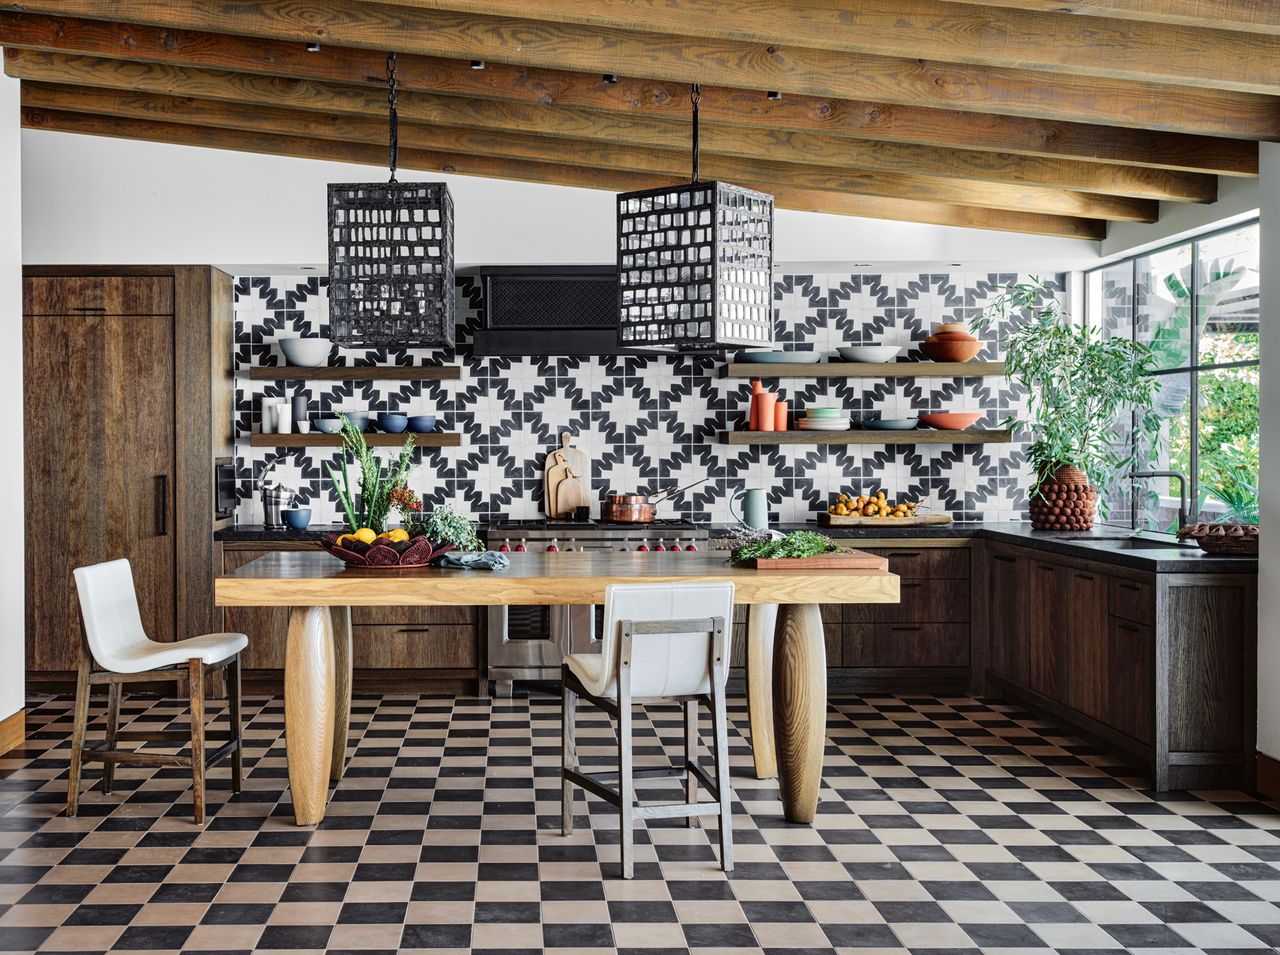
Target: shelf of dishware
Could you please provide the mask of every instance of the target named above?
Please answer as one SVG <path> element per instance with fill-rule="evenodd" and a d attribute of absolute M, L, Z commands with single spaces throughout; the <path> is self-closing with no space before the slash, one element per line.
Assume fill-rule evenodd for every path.
<path fill-rule="evenodd" d="M 321 380 L 330 381 L 353 381 L 386 380 L 408 381 L 415 380 L 458 380 L 461 376 L 460 366 L 406 366 L 385 365 L 381 366 L 335 366 L 315 367 L 293 366 L 255 366 L 250 369 L 250 380 L 293 381 Z"/>
<path fill-rule="evenodd" d="M 255 447 L 295 448 L 306 447 L 341 447 L 341 434 L 309 433 L 255 433 L 250 436 L 250 446 Z M 456 447 L 461 445 L 461 435 L 457 432 L 403 432 L 399 433 L 365 433 L 364 438 L 367 445 L 377 447 L 401 447 L 408 436 L 413 436 L 416 447 Z"/>
<path fill-rule="evenodd" d="M 1009 443 L 1012 439 L 1012 431 L 1002 429 L 928 430 L 921 429 L 897 431 L 853 429 L 845 431 L 792 430 L 788 431 L 733 431 L 726 434 L 726 443 L 733 445 L 818 445 L 959 444 Z"/>
<path fill-rule="evenodd" d="M 939 377 L 989 377 L 1006 375 L 1005 363 L 998 361 L 938 362 L 929 361 L 911 362 L 832 362 L 815 363 L 727 363 L 721 375 L 726 378 L 799 378 L 822 379 L 857 378 Z"/>

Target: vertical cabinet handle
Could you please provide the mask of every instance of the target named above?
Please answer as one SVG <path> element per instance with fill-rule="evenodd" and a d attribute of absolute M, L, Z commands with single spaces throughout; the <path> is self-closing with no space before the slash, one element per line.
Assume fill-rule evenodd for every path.
<path fill-rule="evenodd" d="M 156 503 L 157 529 L 157 536 L 168 536 L 168 514 L 169 480 L 167 474 L 156 475 L 157 498 Z"/>

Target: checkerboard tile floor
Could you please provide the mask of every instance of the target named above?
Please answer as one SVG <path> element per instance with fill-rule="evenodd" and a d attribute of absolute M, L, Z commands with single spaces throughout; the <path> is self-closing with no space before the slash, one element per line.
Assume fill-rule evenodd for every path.
<path fill-rule="evenodd" d="M 66 697 L 31 701 L 28 747 L 0 759 L 0 950 L 61 952 L 406 951 L 713 953 L 1064 952 L 1269 952 L 1280 943 L 1280 817 L 1270 806 L 1234 792 L 1152 794 L 1100 753 L 1025 712 L 1000 703 L 953 697 L 837 697 L 830 704 L 822 803 L 813 828 L 783 822 L 775 784 L 752 776 L 744 702 L 731 700 L 737 868 L 728 878 L 718 869 L 713 830 L 653 821 L 637 834 L 636 880 L 617 879 L 617 820 L 603 803 L 578 796 L 576 833 L 559 835 L 558 700 L 550 696 L 500 701 L 389 695 L 356 699 L 351 730 L 352 759 L 321 826 L 300 830 L 291 823 L 280 698 L 247 700 L 247 788 L 232 798 L 226 768 L 212 772 L 210 822 L 193 827 L 184 770 L 120 769 L 113 796 L 87 791 L 79 818 L 62 816 L 71 718 Z M 680 719 L 676 708 L 654 708 L 636 722 L 638 762 L 659 761 L 678 752 Z M 134 730 L 179 726 L 184 709 L 173 701 L 140 698 L 127 701 L 124 716 Z M 580 713 L 581 754 L 589 767 L 611 763 L 612 735 L 604 716 Z"/>

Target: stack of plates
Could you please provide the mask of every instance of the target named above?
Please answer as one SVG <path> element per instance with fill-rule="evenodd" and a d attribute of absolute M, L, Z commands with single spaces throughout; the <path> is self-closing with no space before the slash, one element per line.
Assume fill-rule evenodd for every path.
<path fill-rule="evenodd" d="M 850 425 L 848 413 L 838 406 L 811 406 L 806 409 L 806 415 L 798 421 L 799 429 L 806 430 L 837 431 L 848 430 Z"/>

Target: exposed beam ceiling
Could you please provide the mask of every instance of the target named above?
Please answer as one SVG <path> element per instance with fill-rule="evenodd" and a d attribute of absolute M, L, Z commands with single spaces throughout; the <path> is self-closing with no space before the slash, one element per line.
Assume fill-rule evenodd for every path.
<path fill-rule="evenodd" d="M 23 108 L 24 127 L 276 155 L 313 158 L 383 167 L 387 147 L 283 135 L 271 136 L 241 131 Z M 847 215 L 1089 239 L 1101 239 L 1106 229 L 1101 220 L 1007 212 L 991 209 L 859 196 L 843 196 L 783 188 L 773 190 L 779 207 L 807 211 L 824 211 Z M 408 169 L 548 183 L 614 191 L 629 191 L 686 181 L 684 177 L 662 177 L 559 164 L 547 164 L 483 157 L 460 157 L 409 148 L 401 152 L 401 165 Z"/>
<path fill-rule="evenodd" d="M 399 53 L 401 139 L 408 167 L 608 189 L 626 189 L 682 181 L 688 171 L 689 83 L 702 83 L 702 172 L 776 194 L 780 207 L 1082 237 L 1100 235 L 1107 221 L 1153 221 L 1162 202 L 1213 202 L 1217 175 L 1257 176 L 1257 141 L 1280 136 L 1280 4 L 1207 0 L 812 0 L 110 0 L 0 0 L 0 37 L 6 72 L 23 80 L 24 123 L 40 128 L 358 162 L 385 161 L 385 54 Z"/>
<path fill-rule="evenodd" d="M 771 52 L 767 46 L 711 38 L 701 39 L 559 23 L 476 16 L 346 0 L 329 0 L 300 9 L 290 0 L 239 2 L 235 0 L 109 0 L 33 0 L 24 3 L 0 2 L 0 9 L 82 17 L 259 37 L 283 41 L 333 43 L 344 46 L 598 73 L 613 73 L 686 83 L 691 82 L 980 112 L 990 112 L 1244 138 L 1280 138 L 1280 113 L 1273 98 L 1257 93 L 1028 70 L 796 48 Z"/>
<path fill-rule="evenodd" d="M 701 111 L 705 121 L 769 129 L 824 133 L 831 137 L 940 146 L 1228 175 L 1257 175 L 1257 146 L 1250 141 L 999 115 L 795 95 L 773 102 L 753 91 L 703 86 Z M 300 44 L 123 23 L 0 12 L 0 47 L 64 52 L 360 85 L 384 86 L 385 56 L 380 52 L 327 45 L 312 53 Z M 489 63 L 484 70 L 472 70 L 466 60 L 406 55 L 398 57 L 398 81 L 402 88 L 468 98 L 503 99 L 538 105 L 576 106 L 623 114 L 673 118 L 688 121 L 687 89 L 680 84 L 623 76 L 610 85 L 600 75 Z"/>

